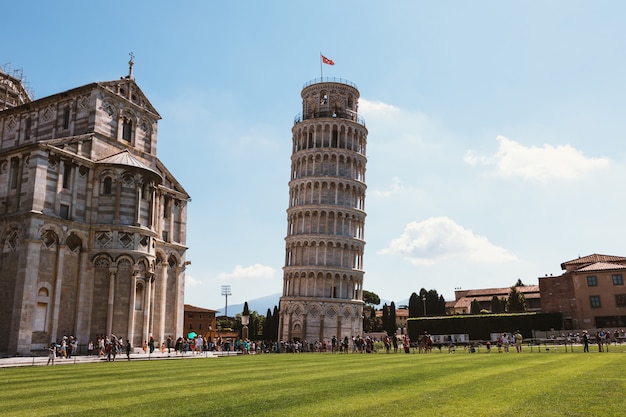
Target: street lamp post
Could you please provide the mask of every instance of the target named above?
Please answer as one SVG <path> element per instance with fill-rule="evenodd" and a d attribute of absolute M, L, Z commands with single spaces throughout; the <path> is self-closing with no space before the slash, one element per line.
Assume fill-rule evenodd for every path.
<path fill-rule="evenodd" d="M 225 309 L 224 316 L 228 317 L 227 311 L 228 301 L 228 296 L 232 295 L 231 294 L 231 286 L 229 285 L 222 285 L 221 289 L 221 293 L 224 297 L 225 295 Z"/>
<path fill-rule="evenodd" d="M 250 315 L 247 302 L 244 302 L 244 307 L 241 318 L 242 326 L 242 337 L 244 341 L 248 339 L 248 329 L 249 319 Z"/>
<path fill-rule="evenodd" d="M 427 314 L 426 311 L 426 297 L 424 294 L 422 300 L 423 300 L 424 312 L 424 316 L 428 315 Z"/>

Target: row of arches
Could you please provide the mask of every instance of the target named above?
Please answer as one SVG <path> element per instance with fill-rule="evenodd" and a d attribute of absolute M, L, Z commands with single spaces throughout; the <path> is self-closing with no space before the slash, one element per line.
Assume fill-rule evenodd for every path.
<path fill-rule="evenodd" d="M 327 148 L 344 149 L 366 155 L 366 151 L 367 135 L 364 127 L 354 125 L 341 119 L 336 119 L 326 122 L 309 122 L 296 124 L 292 129 L 292 153 L 308 149 L 320 149 Z"/>
<path fill-rule="evenodd" d="M 284 281 L 283 296 L 325 298 L 334 299 L 353 300 L 362 298 L 362 275 L 314 272 L 286 272 L 283 281 Z"/>
<path fill-rule="evenodd" d="M 341 154 L 337 152 L 318 152 L 314 154 L 308 153 L 292 157 L 292 179 L 296 179 L 309 176 L 329 176 L 329 175 L 348 178 L 364 182 L 365 178 L 366 161 L 363 156 L 353 157 L 353 156 Z"/>
<path fill-rule="evenodd" d="M 310 234 L 319 234 L 337 236 L 342 236 L 364 240 L 364 214 L 330 210 L 293 210 L 288 213 L 288 236 Z"/>
<path fill-rule="evenodd" d="M 313 180 L 295 180 L 290 183 L 290 207 L 296 207 L 306 205 L 329 205 L 347 207 L 353 208 L 359 210 L 364 210 L 365 192 L 365 188 L 364 184 L 355 184 L 348 180 L 334 179 L 315 179 Z"/>
<path fill-rule="evenodd" d="M 170 242 L 181 242 L 183 238 L 183 226 L 185 222 L 187 202 L 183 199 L 163 193 L 159 187 L 153 172 L 140 170 L 135 171 L 124 168 L 106 168 L 99 173 L 95 194 L 97 196 L 98 222 L 108 224 L 139 225 L 157 231 L 163 240 Z"/>
<path fill-rule="evenodd" d="M 322 316 L 322 315 L 329 318 L 340 317 L 347 319 L 352 317 L 359 318 L 360 316 L 358 304 L 352 304 L 343 302 L 339 303 L 331 302 L 312 302 L 292 301 L 281 304 L 281 312 L 288 315 L 292 315 L 294 323 L 298 323 L 306 315 L 310 318 L 316 319 Z"/>
<path fill-rule="evenodd" d="M 286 245 L 286 250 L 285 267 L 296 266 L 308 266 L 331 267 L 354 270 L 363 270 L 363 264 L 364 242 L 345 243 L 340 240 L 328 240 L 300 239 L 288 238 Z"/>

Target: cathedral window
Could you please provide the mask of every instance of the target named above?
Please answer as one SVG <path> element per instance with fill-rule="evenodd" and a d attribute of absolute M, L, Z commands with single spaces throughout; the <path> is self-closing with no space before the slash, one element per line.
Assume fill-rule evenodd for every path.
<path fill-rule="evenodd" d="M 30 139 L 32 124 L 32 120 L 30 117 L 26 119 L 25 126 L 25 138 L 26 140 Z"/>
<path fill-rule="evenodd" d="M 48 288 L 44 287 L 40 287 L 37 293 L 37 302 L 34 317 L 33 327 L 33 331 L 38 331 L 42 332 L 46 331 L 48 323 L 48 314 L 50 299 L 50 292 Z"/>
<path fill-rule="evenodd" d="M 9 180 L 10 189 L 17 189 L 18 179 L 19 163 L 19 159 L 14 157 L 11 161 L 10 169 Z"/>
<path fill-rule="evenodd" d="M 103 181 L 103 187 L 102 194 L 105 194 L 110 195 L 112 192 L 112 178 L 110 177 L 106 177 Z"/>
<path fill-rule="evenodd" d="M 129 142 L 131 141 L 132 127 L 132 120 L 126 117 L 124 117 L 122 127 L 122 139 Z"/>
<path fill-rule="evenodd" d="M 69 128 L 70 118 L 70 110 L 69 106 L 66 106 L 64 109 L 63 120 L 63 129 L 67 129 Z"/>
<path fill-rule="evenodd" d="M 69 205 L 67 204 L 60 204 L 60 208 L 59 215 L 62 219 L 69 219 Z"/>
<path fill-rule="evenodd" d="M 69 189 L 70 187 L 70 183 L 72 168 L 70 164 L 66 162 L 64 165 L 63 178 L 62 182 L 63 184 L 63 188 L 65 189 Z"/>

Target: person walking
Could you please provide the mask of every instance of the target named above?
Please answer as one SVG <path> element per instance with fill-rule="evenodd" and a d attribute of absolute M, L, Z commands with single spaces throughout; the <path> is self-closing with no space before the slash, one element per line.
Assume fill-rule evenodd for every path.
<path fill-rule="evenodd" d="M 589 344 L 590 338 L 588 333 L 587 330 L 584 330 L 583 333 L 583 337 L 582 337 L 584 349 L 582 350 L 585 352 L 589 352 Z"/>
<path fill-rule="evenodd" d="M 54 362 L 56 354 L 56 345 L 57 344 L 53 343 L 48 347 L 48 352 L 49 352 L 47 365 L 54 365 Z"/>
<path fill-rule="evenodd" d="M 522 349 L 522 342 L 523 338 L 520 331 L 518 330 L 517 330 L 514 336 L 515 338 L 515 343 L 516 351 L 519 353 L 521 353 Z"/>

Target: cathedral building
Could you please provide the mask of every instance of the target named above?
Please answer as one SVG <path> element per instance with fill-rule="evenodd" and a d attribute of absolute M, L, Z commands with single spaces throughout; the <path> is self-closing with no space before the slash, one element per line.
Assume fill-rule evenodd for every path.
<path fill-rule="evenodd" d="M 285 265 L 283 269 L 283 289 L 280 301 L 279 340 L 290 340 L 330 342 L 334 336 L 338 339 L 349 338 L 362 334 L 363 312 L 363 260 L 364 246 L 366 145 L 368 132 L 362 119 L 358 114 L 359 90 L 351 82 L 339 79 L 322 78 L 306 83 L 302 90 L 302 112 L 296 117 L 292 132 L 291 177 L 289 183 L 289 199 Z"/>
<path fill-rule="evenodd" d="M 177 337 L 183 334 L 185 269 L 187 206 L 190 196 L 157 157 L 157 124 L 161 117 L 135 82 L 131 58 L 128 75 L 115 81 L 96 82 L 36 100 L 31 98 L 21 79 L 4 70 L 0 72 L 0 352 L 7 354 L 29 354 L 67 336 L 75 336 L 81 348 L 99 335 L 129 339 L 134 347 L 153 337 L 159 344 L 169 336 Z"/>

